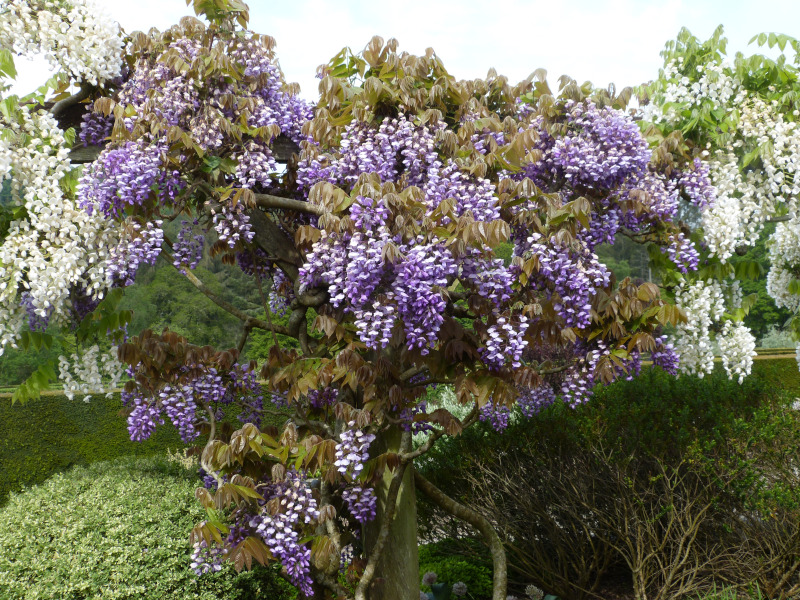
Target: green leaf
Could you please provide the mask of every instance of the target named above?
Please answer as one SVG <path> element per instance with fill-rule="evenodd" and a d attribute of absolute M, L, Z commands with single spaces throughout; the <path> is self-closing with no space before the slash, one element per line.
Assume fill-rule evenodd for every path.
<path fill-rule="evenodd" d="M 757 280 L 764 274 L 764 270 L 762 266 L 758 261 L 750 260 L 744 260 L 736 263 L 734 270 L 736 278 L 740 280 Z"/>
<path fill-rule="evenodd" d="M 17 75 L 17 71 L 15 66 L 13 54 L 8 49 L 0 49 L 0 73 L 5 75 L 12 79 L 15 79 Z"/>
<path fill-rule="evenodd" d="M 12 405 L 17 402 L 24 404 L 30 400 L 38 399 L 41 395 L 41 392 L 49 387 L 49 382 L 57 379 L 57 375 L 52 361 L 39 366 L 37 370 L 28 377 L 14 392 L 11 399 Z"/>

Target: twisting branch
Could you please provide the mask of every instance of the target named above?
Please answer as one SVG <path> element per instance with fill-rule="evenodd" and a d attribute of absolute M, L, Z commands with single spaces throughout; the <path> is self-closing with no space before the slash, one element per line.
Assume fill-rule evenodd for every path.
<path fill-rule="evenodd" d="M 335 594 L 337 598 L 348 598 L 348 592 L 340 585 L 336 579 L 316 569 L 313 569 L 312 574 L 313 579 L 319 584 Z"/>
<path fill-rule="evenodd" d="M 445 433 L 445 429 L 437 429 L 430 435 L 426 441 L 415 450 L 401 454 L 401 460 L 405 462 L 409 462 L 429 451 L 433 446 Z M 476 403 L 465 419 L 462 424 L 463 429 L 470 427 L 478 420 L 478 407 Z"/>
<path fill-rule="evenodd" d="M 239 354 L 241 355 L 249 335 L 252 329 L 252 326 L 248 320 L 244 324 L 241 338 L 237 347 Z"/>
<path fill-rule="evenodd" d="M 254 194 L 256 202 L 259 207 L 271 209 L 284 209 L 320 215 L 325 212 L 322 208 L 304 201 L 287 198 L 266 194 Z"/>
<path fill-rule="evenodd" d="M 256 328 L 297 338 L 292 335 L 287 328 L 279 325 L 274 325 L 248 315 L 244 312 L 221 298 L 213 292 L 199 279 L 189 270 L 180 271 L 197 289 L 205 295 L 218 306 L 244 323 L 252 328 Z M 171 265 L 173 262 L 171 254 L 167 251 L 162 249 L 161 253 Z"/>
<path fill-rule="evenodd" d="M 397 506 L 399 492 L 408 463 L 402 461 L 393 474 L 387 494 L 385 505 L 385 510 L 378 535 L 356 590 L 355 595 L 355 600 L 367 600 L 366 591 L 374 579 L 378 563 L 385 548 L 390 539 L 391 529 Z M 401 441 L 401 449 L 409 448 L 411 437 L 410 432 L 404 432 Z"/>
<path fill-rule="evenodd" d="M 310 339 L 308 335 L 306 315 L 308 308 L 305 306 L 298 306 L 293 303 L 292 312 L 288 319 L 287 328 L 293 338 L 298 339 L 301 349 L 306 356 L 310 356 L 316 346 L 316 342 Z"/>
<path fill-rule="evenodd" d="M 501 540 L 489 521 L 481 514 L 457 502 L 445 494 L 419 473 L 414 471 L 415 485 L 438 506 L 452 515 L 476 528 L 481 534 L 489 547 L 493 562 L 493 591 L 492 600 L 505 600 L 506 596 L 507 574 L 507 562 L 504 548 Z"/>
<path fill-rule="evenodd" d="M 93 90 L 93 86 L 86 82 L 80 84 L 80 90 L 74 94 L 55 103 L 50 110 L 51 115 L 56 118 L 57 118 L 68 109 L 82 101 L 90 97 Z"/>
<path fill-rule="evenodd" d="M 429 435 L 425 443 L 419 446 L 416 450 L 406 453 L 401 456 L 401 461 L 406 462 L 411 462 L 416 458 L 426 453 L 446 432 L 442 429 L 438 429 Z"/>

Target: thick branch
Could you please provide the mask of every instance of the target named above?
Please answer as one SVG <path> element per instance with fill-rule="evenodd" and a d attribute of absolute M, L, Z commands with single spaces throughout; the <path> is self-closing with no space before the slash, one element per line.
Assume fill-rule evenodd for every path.
<path fill-rule="evenodd" d="M 316 569 L 312 569 L 312 576 L 315 581 L 333 593 L 339 598 L 348 598 L 348 592 L 340 585 L 336 579 Z"/>
<path fill-rule="evenodd" d="M 304 306 L 294 307 L 288 319 L 287 328 L 293 338 L 298 339 L 301 345 L 301 349 L 306 356 L 310 356 L 313 352 L 312 346 L 316 348 L 316 343 L 312 340 L 310 340 L 308 335 L 306 314 L 308 309 Z"/>
<path fill-rule="evenodd" d="M 53 117 L 57 118 L 68 109 L 86 99 L 91 95 L 93 88 L 94 87 L 85 82 L 81 83 L 80 90 L 73 95 L 59 101 L 54 104 L 50 110 Z"/>
<path fill-rule="evenodd" d="M 295 281 L 299 274 L 299 267 L 302 263 L 301 257 L 293 242 L 279 226 L 273 221 L 260 209 L 251 209 L 247 213 L 253 226 L 254 238 L 255 243 L 270 257 L 274 257 L 276 263 L 291 281 Z"/>
<path fill-rule="evenodd" d="M 259 207 L 271 209 L 284 209 L 320 215 L 324 212 L 322 208 L 304 201 L 287 198 L 266 194 L 254 194 L 256 202 Z"/>
<path fill-rule="evenodd" d="M 484 538 L 489 547 L 493 562 L 493 593 L 492 600 L 506 600 L 507 564 L 505 552 L 502 542 L 489 521 L 482 515 L 450 498 L 415 470 L 415 485 L 438 506 L 459 519 L 466 522 L 476 528 Z"/>
<path fill-rule="evenodd" d="M 442 437 L 446 432 L 442 429 L 438 429 L 428 436 L 427 440 L 414 451 L 406 453 L 401 456 L 401 460 L 404 462 L 410 462 L 429 451 L 436 441 Z"/>

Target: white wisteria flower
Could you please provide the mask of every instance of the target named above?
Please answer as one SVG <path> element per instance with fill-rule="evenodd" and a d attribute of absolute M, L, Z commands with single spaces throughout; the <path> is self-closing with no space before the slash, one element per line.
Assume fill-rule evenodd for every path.
<path fill-rule="evenodd" d="M 53 68 L 61 69 L 77 81 L 100 85 L 119 76 L 122 64 L 123 40 L 118 24 L 112 20 L 95 4 L 89 0 L 54 1 L 50 0 L 7 0 L 4 4 L 0 27 L 0 48 L 6 48 L 19 55 L 44 55 Z"/>

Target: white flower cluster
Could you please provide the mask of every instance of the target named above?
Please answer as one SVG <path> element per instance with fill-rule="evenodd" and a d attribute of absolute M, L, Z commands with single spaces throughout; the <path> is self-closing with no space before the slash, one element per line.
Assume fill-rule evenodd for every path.
<path fill-rule="evenodd" d="M 724 261 L 731 257 L 738 246 L 755 244 L 766 219 L 782 206 L 792 212 L 799 210 L 796 199 L 800 192 L 800 130 L 797 123 L 788 120 L 779 112 L 777 102 L 768 103 L 753 93 L 747 91 L 727 63 L 699 65 L 697 69 L 701 75 L 694 81 L 680 71 L 683 59 L 679 58 L 666 64 L 662 77 L 667 83 L 655 106 L 648 111 L 648 117 L 656 121 L 665 121 L 675 126 L 680 125 L 688 108 L 695 110 L 702 106 L 724 111 L 728 122 L 732 127 L 728 133 L 731 139 L 724 150 L 711 157 L 711 178 L 718 195 L 716 203 L 706 208 L 703 215 L 705 239 L 712 254 Z M 763 169 L 741 168 L 742 156 L 758 149 Z"/>
<path fill-rule="evenodd" d="M 680 367 L 682 371 L 702 377 L 707 373 L 712 373 L 714 366 L 714 355 L 710 332 L 712 324 L 722 318 L 725 308 L 723 288 L 718 282 L 707 282 L 701 280 L 687 284 L 682 284 L 676 291 L 676 303 L 685 313 L 688 322 L 679 324 L 676 331 L 675 350 L 681 356 Z"/>
<path fill-rule="evenodd" d="M 752 367 L 756 344 L 755 338 L 747 327 L 741 323 L 734 323 L 730 321 L 726 321 L 721 332 L 716 338 L 719 346 L 723 366 L 729 378 L 737 377 L 740 385 L 746 376 L 750 374 Z"/>
<path fill-rule="evenodd" d="M 742 294 L 738 281 L 732 281 L 727 285 L 721 282 L 700 280 L 694 282 L 681 284 L 676 291 L 676 303 L 684 312 L 688 321 L 677 326 L 675 349 L 681 356 L 680 367 L 682 371 L 702 377 L 714 370 L 714 347 L 711 338 L 711 329 L 723 318 L 726 308 L 726 302 L 731 309 L 741 306 Z M 740 323 L 725 321 L 716 337 L 724 368 L 729 378 L 737 377 L 741 383 L 744 377 L 750 373 L 755 352 L 755 339 L 747 327 Z"/>
<path fill-rule="evenodd" d="M 710 177 L 717 191 L 717 200 L 703 211 L 702 220 L 705 236 L 711 255 L 718 255 L 721 261 L 725 261 L 732 256 L 738 246 L 755 244 L 767 215 L 760 192 L 762 175 L 752 170 L 745 176 L 740 172 L 736 155 L 732 153 L 721 153 L 710 162 Z"/>
<path fill-rule="evenodd" d="M 670 124 L 677 124 L 682 118 L 683 105 L 693 106 L 699 106 L 703 100 L 709 100 L 717 106 L 736 106 L 744 97 L 744 93 L 740 83 L 728 74 L 729 67 L 728 63 L 700 65 L 696 69 L 702 74 L 696 82 L 681 73 L 680 69 L 683 63 L 683 58 L 679 57 L 667 63 L 663 69 L 662 78 L 668 81 L 659 103 L 664 109 L 650 112 L 647 116 L 657 122 L 664 121 Z"/>
<path fill-rule="evenodd" d="M 767 291 L 778 307 L 784 307 L 791 311 L 796 311 L 800 306 L 800 295 L 790 292 L 790 285 L 793 280 L 800 279 L 800 272 L 797 268 L 800 263 L 800 220 L 799 216 L 794 216 L 790 221 L 779 223 L 770 241 L 769 250 L 769 255 L 771 266 L 767 279 Z"/>
<path fill-rule="evenodd" d="M 6 48 L 19 55 L 43 54 L 53 67 L 62 69 L 76 80 L 98 85 L 119 76 L 122 64 L 123 42 L 119 26 L 103 13 L 101 9 L 89 0 L 5 0 L 0 11 L 0 48 Z"/>
<path fill-rule="evenodd" d="M 10 175 L 12 158 L 12 151 L 11 144 L 0 136 L 0 184 Z"/>
<path fill-rule="evenodd" d="M 0 355 L 6 345 L 15 345 L 25 312 L 20 303 L 22 291 L 27 291 L 35 313 L 59 324 L 66 317 L 72 288 L 81 288 L 94 297 L 102 297 L 109 282 L 104 268 L 110 250 L 117 244 L 118 236 L 115 227 L 97 212 L 90 215 L 62 190 L 61 184 L 70 167 L 64 136 L 52 116 L 43 111 L 33 113 L 24 105 L 17 112 L 4 117 L 0 114 L 0 124 L 6 135 L 13 136 L 11 160 L 12 183 L 11 190 L 14 204 L 26 208 L 26 216 L 11 222 L 5 238 L 0 240 Z"/>
<path fill-rule="evenodd" d="M 84 394 L 84 401 L 88 402 L 92 394 L 104 394 L 109 398 L 118 387 L 124 371 L 123 367 L 117 359 L 117 347 L 112 347 L 109 353 L 102 353 L 96 344 L 81 353 L 73 353 L 68 360 L 65 356 L 59 356 L 59 377 L 63 384 L 64 395 L 71 400 L 78 394 Z"/>

